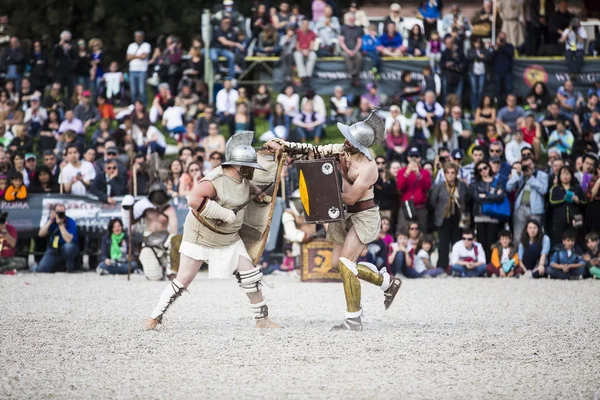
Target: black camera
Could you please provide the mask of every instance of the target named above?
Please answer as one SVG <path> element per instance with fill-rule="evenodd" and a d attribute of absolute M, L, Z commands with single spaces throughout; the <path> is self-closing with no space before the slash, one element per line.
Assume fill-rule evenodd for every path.
<path fill-rule="evenodd" d="M 8 212 L 0 212 L 0 224 L 5 224 L 8 216 Z"/>
<path fill-rule="evenodd" d="M 60 219 L 64 219 L 66 215 L 64 211 L 58 211 L 60 212 L 56 212 L 57 217 Z"/>
<path fill-rule="evenodd" d="M 522 168 L 522 172 L 528 172 L 530 168 L 530 166 L 528 165 L 523 165 Z"/>
<path fill-rule="evenodd" d="M 445 163 L 448 161 L 448 157 L 440 157 L 439 159 L 440 163 L 444 164 Z"/>

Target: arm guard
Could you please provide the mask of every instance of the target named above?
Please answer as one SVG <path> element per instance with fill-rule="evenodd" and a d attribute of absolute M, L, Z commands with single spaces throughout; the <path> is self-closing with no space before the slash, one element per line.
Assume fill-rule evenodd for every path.
<path fill-rule="evenodd" d="M 222 207 L 215 201 L 208 199 L 203 208 L 199 211 L 199 215 L 206 218 L 220 220 L 228 224 L 233 223 L 236 218 L 236 214 L 232 210 Z"/>

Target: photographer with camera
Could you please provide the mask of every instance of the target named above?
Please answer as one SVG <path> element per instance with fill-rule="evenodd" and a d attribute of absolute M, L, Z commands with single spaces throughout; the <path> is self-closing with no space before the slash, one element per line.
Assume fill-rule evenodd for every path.
<path fill-rule="evenodd" d="M 524 155 L 520 163 L 514 163 L 510 178 L 507 183 L 506 188 L 507 192 L 515 192 L 515 199 L 513 217 L 513 237 L 515 242 L 519 241 L 522 235 L 522 230 L 525 228 L 527 219 L 533 219 L 541 224 L 545 213 L 545 197 L 548 190 L 548 176 L 545 172 L 537 170 L 533 158 L 529 155 Z"/>
<path fill-rule="evenodd" d="M 65 214 L 66 209 L 64 204 L 56 204 L 50 212 L 50 215 L 45 225 L 41 227 L 38 234 L 40 238 L 48 237 L 48 243 L 47 248 L 35 271 L 33 272 L 48 273 L 56 272 L 57 265 L 66 265 L 66 271 L 70 273 L 75 272 L 76 262 L 79 252 L 77 230 L 76 222 Z"/>
<path fill-rule="evenodd" d="M 512 92 L 513 88 L 512 76 L 513 64 L 515 53 L 515 49 L 513 45 L 507 42 L 506 35 L 504 32 L 500 32 L 497 37 L 495 45 L 490 48 L 491 54 L 491 63 L 493 67 L 495 78 L 496 97 L 498 100 L 498 108 L 503 107 L 507 95 Z"/>
<path fill-rule="evenodd" d="M 8 212 L 0 212 L 0 273 L 4 273 L 8 271 L 18 270 L 27 268 L 27 262 L 25 258 L 15 258 L 17 238 L 18 239 L 16 228 L 7 222 Z"/>
<path fill-rule="evenodd" d="M 569 73 L 580 73 L 583 64 L 584 51 L 587 39 L 587 34 L 584 28 L 582 28 L 579 18 L 573 18 L 569 26 L 563 32 L 559 41 L 561 43 L 565 43 L 565 56 Z"/>

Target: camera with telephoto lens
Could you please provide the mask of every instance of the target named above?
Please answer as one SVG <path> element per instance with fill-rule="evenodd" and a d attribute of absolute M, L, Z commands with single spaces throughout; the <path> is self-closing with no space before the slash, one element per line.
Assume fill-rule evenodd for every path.
<path fill-rule="evenodd" d="M 530 167 L 528 166 L 530 165 L 523 165 L 522 168 L 522 172 L 529 172 Z"/>
<path fill-rule="evenodd" d="M 0 224 L 5 224 L 8 216 L 8 212 L 0 212 Z"/>
<path fill-rule="evenodd" d="M 60 219 L 64 219 L 66 215 L 64 211 L 58 211 L 60 212 L 56 212 L 56 216 Z"/>

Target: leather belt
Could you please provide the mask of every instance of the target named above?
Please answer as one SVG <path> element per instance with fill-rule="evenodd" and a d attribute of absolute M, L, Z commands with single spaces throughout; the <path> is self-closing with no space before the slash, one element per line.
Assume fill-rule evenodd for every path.
<path fill-rule="evenodd" d="M 213 226 L 201 216 L 200 215 L 196 210 L 190 210 L 196 219 L 203 225 L 211 231 L 217 234 L 224 235 L 232 235 L 229 233 L 225 233 L 220 231 Z"/>
<path fill-rule="evenodd" d="M 355 213 L 367 210 L 375 207 L 376 205 L 374 199 L 368 199 L 370 200 L 366 200 L 357 202 L 353 205 L 346 205 L 346 208 L 347 212 L 351 213 Z"/>

